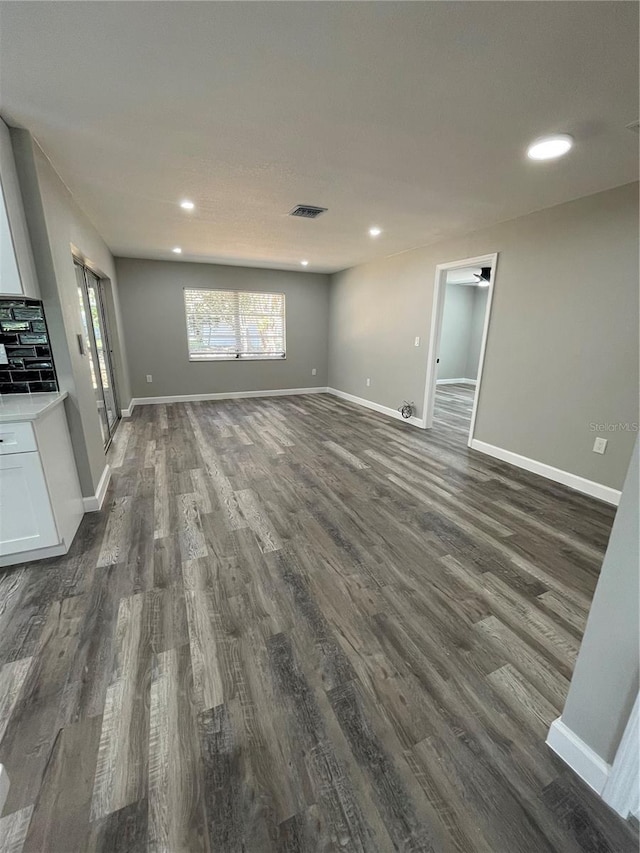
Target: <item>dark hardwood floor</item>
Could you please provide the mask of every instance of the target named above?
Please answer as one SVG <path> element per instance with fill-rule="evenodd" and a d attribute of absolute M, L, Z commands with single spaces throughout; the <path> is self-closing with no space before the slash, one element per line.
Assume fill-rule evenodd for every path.
<path fill-rule="evenodd" d="M 549 725 L 562 708 L 614 513 L 612 508 L 466 448 L 470 403 L 468 388 L 449 386 L 438 392 L 436 425 L 429 434 L 325 395 L 140 407 L 120 427 L 111 455 L 113 479 L 103 512 L 87 515 L 68 556 L 6 571 L 0 578 L 0 758 L 12 782 L 0 824 L 0 851 L 97 851 L 247 851 L 459 851 L 463 853 L 601 853 L 637 850 L 637 835 L 574 777 L 543 743 Z"/>

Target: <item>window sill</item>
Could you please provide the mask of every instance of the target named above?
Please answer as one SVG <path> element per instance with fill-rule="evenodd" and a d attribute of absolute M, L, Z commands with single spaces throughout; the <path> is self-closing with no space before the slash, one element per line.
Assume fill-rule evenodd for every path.
<path fill-rule="evenodd" d="M 287 360 L 287 356 L 281 357 L 249 357 L 247 356 L 240 358 L 234 356 L 226 357 L 193 357 L 189 356 L 188 361 L 195 363 L 206 363 L 229 362 L 243 363 L 248 362 L 254 363 L 257 362 L 268 362 L 273 361 L 282 362 Z"/>

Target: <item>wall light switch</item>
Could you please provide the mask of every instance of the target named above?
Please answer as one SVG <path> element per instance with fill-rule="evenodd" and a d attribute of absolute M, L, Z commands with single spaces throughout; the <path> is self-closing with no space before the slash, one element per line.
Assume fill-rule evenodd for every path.
<path fill-rule="evenodd" d="M 312 374 L 313 376 L 317 375 L 317 369 L 315 368 L 312 369 Z"/>
<path fill-rule="evenodd" d="M 151 374 L 147 374 L 146 377 L 146 382 L 148 383 L 152 383 L 153 379 Z"/>
<path fill-rule="evenodd" d="M 608 440 L 600 437 L 597 437 L 594 442 L 593 452 L 600 454 L 604 454 L 607 446 Z"/>
<path fill-rule="evenodd" d="M 414 340 L 414 345 L 415 347 L 419 347 L 420 345 L 420 337 L 418 336 L 416 336 Z"/>
<path fill-rule="evenodd" d="M 371 384 L 371 379 L 367 377 L 366 382 L 367 387 L 369 387 Z"/>

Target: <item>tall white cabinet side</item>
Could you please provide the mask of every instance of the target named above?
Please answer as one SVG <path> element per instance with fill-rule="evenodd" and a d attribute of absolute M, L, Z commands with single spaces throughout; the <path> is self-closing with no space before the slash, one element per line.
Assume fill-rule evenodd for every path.
<path fill-rule="evenodd" d="M 56 524 L 60 540 L 68 549 L 76 532 L 84 513 L 83 501 L 63 405 L 59 405 L 46 412 L 34 422 L 35 434 Z"/>

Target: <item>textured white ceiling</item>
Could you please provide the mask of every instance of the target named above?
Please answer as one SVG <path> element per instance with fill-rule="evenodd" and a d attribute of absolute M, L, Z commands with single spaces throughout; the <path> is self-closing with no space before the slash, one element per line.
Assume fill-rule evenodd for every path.
<path fill-rule="evenodd" d="M 310 270 L 335 271 L 637 179 L 639 138 L 624 128 L 638 113 L 638 4 L 629 2 L 463 2 L 61 3 L 3 2 L 0 8 L 0 110 L 9 122 L 29 128 L 116 255 L 176 259 L 170 248 L 181 244 L 184 258 L 287 268 L 308 257 Z M 558 130 L 575 134 L 575 150 L 556 163 L 531 163 L 524 154 L 532 138 Z M 330 208 L 316 222 L 287 218 L 288 211 L 299 202 Z M 195 200 L 197 211 L 188 215 L 177 206 L 183 196 Z M 373 223 L 385 229 L 375 241 L 366 232 Z"/>

